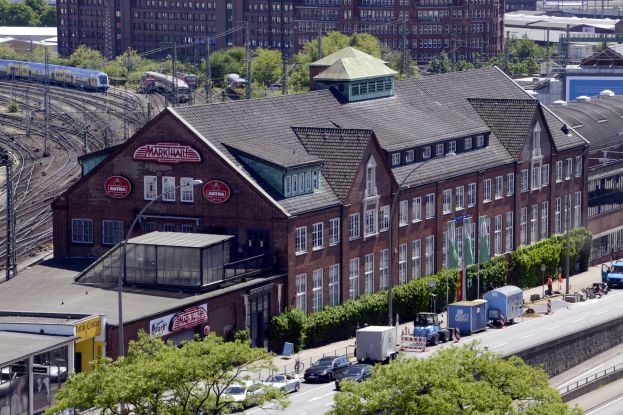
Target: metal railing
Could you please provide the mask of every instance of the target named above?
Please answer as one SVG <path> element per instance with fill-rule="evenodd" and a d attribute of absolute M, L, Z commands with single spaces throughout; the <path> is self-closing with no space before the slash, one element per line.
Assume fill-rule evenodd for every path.
<path fill-rule="evenodd" d="M 563 387 L 562 386 L 557 388 L 561 396 L 569 393 L 580 388 L 588 385 L 594 382 L 607 376 L 617 372 L 623 370 L 623 363 L 614 366 L 603 370 L 584 378 L 577 381 L 569 384 Z"/>

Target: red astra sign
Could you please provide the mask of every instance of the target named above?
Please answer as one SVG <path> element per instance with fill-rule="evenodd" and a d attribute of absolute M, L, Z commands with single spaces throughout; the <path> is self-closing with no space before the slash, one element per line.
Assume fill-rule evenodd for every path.
<path fill-rule="evenodd" d="M 231 194 L 231 191 L 228 185 L 222 181 L 218 180 L 212 180 L 205 184 L 203 190 L 203 194 L 206 199 L 211 202 L 218 204 L 226 202 L 229 198 Z"/>
<path fill-rule="evenodd" d="M 161 163 L 176 164 L 186 162 L 192 163 L 201 162 L 201 156 L 195 149 L 190 146 L 177 143 L 158 143 L 154 144 L 146 144 L 139 147 L 134 151 L 133 158 L 135 160 L 155 161 Z"/>
<path fill-rule="evenodd" d="M 207 322 L 208 317 L 207 314 L 207 310 L 199 306 L 188 308 L 179 313 L 174 316 L 170 323 L 169 331 L 173 333 L 187 329 L 192 328 L 200 324 Z"/>
<path fill-rule="evenodd" d="M 126 178 L 122 176 L 112 176 L 105 180 L 104 188 L 105 192 L 112 198 L 123 198 L 127 196 L 131 193 L 132 187 L 130 181 Z"/>

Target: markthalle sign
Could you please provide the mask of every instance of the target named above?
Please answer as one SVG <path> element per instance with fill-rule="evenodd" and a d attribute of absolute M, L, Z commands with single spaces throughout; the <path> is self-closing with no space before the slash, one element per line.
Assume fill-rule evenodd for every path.
<path fill-rule="evenodd" d="M 133 160 L 152 161 L 160 163 L 172 164 L 187 163 L 194 163 L 201 162 L 201 157 L 197 150 L 188 145 L 172 142 L 161 142 L 163 143 L 146 144 L 139 147 L 133 152 Z"/>

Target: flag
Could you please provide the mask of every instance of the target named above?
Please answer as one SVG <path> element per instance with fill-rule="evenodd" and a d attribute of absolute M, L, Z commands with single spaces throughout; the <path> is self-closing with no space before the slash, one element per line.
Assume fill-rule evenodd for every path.
<path fill-rule="evenodd" d="M 470 217 L 464 219 L 463 224 L 464 222 L 464 254 L 463 252 L 464 266 L 466 267 L 474 263 L 473 244 L 473 240 L 474 234 L 473 229 L 473 225 Z"/>
<path fill-rule="evenodd" d="M 479 263 L 484 263 L 488 261 L 490 257 L 489 252 L 490 252 L 489 247 L 489 229 L 486 216 L 480 216 L 479 219 Z"/>
<path fill-rule="evenodd" d="M 447 268 L 458 268 L 458 256 L 456 240 L 456 224 L 454 220 L 448 222 L 447 241 Z"/>

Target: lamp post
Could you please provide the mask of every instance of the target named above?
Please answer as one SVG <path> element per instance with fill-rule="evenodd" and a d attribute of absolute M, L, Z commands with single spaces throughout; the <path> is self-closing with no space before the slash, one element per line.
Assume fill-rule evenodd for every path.
<path fill-rule="evenodd" d="M 121 247 L 120 270 L 118 278 L 118 304 L 119 326 L 119 332 L 118 336 L 119 340 L 119 351 L 118 356 L 120 357 L 124 356 L 124 335 L 122 305 L 122 292 L 123 282 L 125 278 L 126 266 L 126 250 L 127 242 L 135 226 L 142 215 L 149 207 L 167 193 L 175 192 L 179 188 L 187 186 L 189 184 L 184 184 L 165 191 L 159 194 L 146 205 L 143 208 L 137 215 L 133 221 L 126 235 Z M 190 183 L 193 187 L 203 183 L 203 180 L 195 179 Z"/>
<path fill-rule="evenodd" d="M 412 174 L 427 163 L 433 160 L 437 160 L 439 158 L 431 158 L 426 161 L 416 165 L 405 177 L 398 186 L 390 207 L 388 235 L 388 277 L 388 325 L 393 326 L 393 319 L 392 286 L 393 288 L 392 271 L 393 245 L 392 233 L 393 225 L 393 219 L 395 208 L 399 198 L 399 196 L 403 186 Z M 448 156 L 454 156 L 456 153 L 450 152 L 445 154 Z"/>
<path fill-rule="evenodd" d="M 546 269 L 546 265 L 545 264 L 541 264 L 540 269 L 541 269 L 542 283 L 542 298 L 545 298 L 545 285 L 544 274 Z"/>

